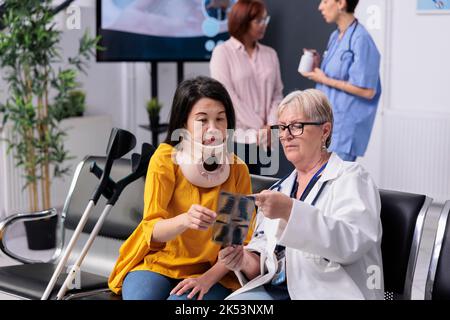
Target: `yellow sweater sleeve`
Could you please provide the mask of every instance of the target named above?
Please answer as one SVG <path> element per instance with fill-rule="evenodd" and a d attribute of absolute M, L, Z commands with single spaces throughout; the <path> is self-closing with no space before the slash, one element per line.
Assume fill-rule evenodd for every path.
<path fill-rule="evenodd" d="M 144 212 L 143 219 L 141 223 L 143 232 L 146 242 L 151 250 L 157 250 L 162 248 L 164 244 L 151 241 L 154 227 L 158 220 L 170 218 L 167 208 L 174 192 L 176 179 L 174 165 L 170 157 L 172 155 L 163 153 L 153 161 L 150 162 L 146 178 L 144 197 Z"/>

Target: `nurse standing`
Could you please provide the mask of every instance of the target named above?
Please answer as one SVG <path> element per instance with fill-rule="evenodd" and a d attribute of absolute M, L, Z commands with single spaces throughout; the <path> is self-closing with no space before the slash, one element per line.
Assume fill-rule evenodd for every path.
<path fill-rule="evenodd" d="M 332 105 L 335 118 L 335 125 L 330 150 L 338 154 L 345 161 L 355 161 L 358 156 L 363 156 L 366 150 L 372 130 L 381 93 L 380 70 L 380 54 L 373 40 L 367 30 L 354 16 L 354 12 L 359 0 L 321 0 L 319 10 L 327 23 L 336 23 L 338 29 L 331 34 L 321 66 L 308 73 L 301 74 L 317 83 L 316 88 L 322 91 L 326 94 Z"/>

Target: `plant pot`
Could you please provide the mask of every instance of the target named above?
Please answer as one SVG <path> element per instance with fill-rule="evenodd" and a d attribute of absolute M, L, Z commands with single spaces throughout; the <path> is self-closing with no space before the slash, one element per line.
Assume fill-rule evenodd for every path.
<path fill-rule="evenodd" d="M 28 247 L 31 250 L 47 250 L 56 248 L 57 228 L 58 218 L 58 214 L 53 216 L 42 220 L 28 221 L 24 222 L 26 232 Z"/>

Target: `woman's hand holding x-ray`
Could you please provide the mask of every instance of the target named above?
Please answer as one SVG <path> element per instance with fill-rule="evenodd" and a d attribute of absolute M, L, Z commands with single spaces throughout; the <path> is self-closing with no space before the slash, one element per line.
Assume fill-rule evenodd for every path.
<path fill-rule="evenodd" d="M 182 215 L 183 219 L 183 224 L 186 228 L 190 229 L 199 230 L 206 230 L 213 225 L 217 216 L 215 212 L 207 208 L 197 204 L 193 204 L 188 211 Z"/>
<path fill-rule="evenodd" d="M 246 249 L 242 246 L 231 246 L 223 249 L 219 252 L 218 258 L 218 262 L 224 265 L 228 269 L 234 271 L 239 271 L 243 273 L 250 281 L 256 277 L 260 274 L 260 256 L 254 252 L 250 251 Z"/>
<path fill-rule="evenodd" d="M 222 263 L 227 268 L 230 270 L 235 271 L 240 271 L 243 265 L 244 259 L 244 251 L 243 246 L 239 245 L 241 246 L 233 246 L 227 247 L 223 249 L 219 252 L 218 259 L 218 261 Z"/>

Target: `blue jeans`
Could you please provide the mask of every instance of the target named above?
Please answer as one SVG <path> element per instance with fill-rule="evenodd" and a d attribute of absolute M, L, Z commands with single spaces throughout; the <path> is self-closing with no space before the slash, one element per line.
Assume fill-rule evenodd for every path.
<path fill-rule="evenodd" d="M 170 295 L 170 291 L 182 280 L 175 279 L 150 271 L 135 271 L 128 273 L 123 282 L 122 289 L 122 296 L 123 300 L 189 300 L 187 296 L 189 292 L 179 296 L 175 295 Z M 204 300 L 222 300 L 230 294 L 231 290 L 224 287 L 217 282 L 203 297 Z M 196 300 L 195 296 L 192 300 Z"/>
<path fill-rule="evenodd" d="M 354 156 L 350 154 L 338 152 L 336 152 L 341 159 L 345 161 L 354 162 L 356 161 L 357 156 Z"/>

